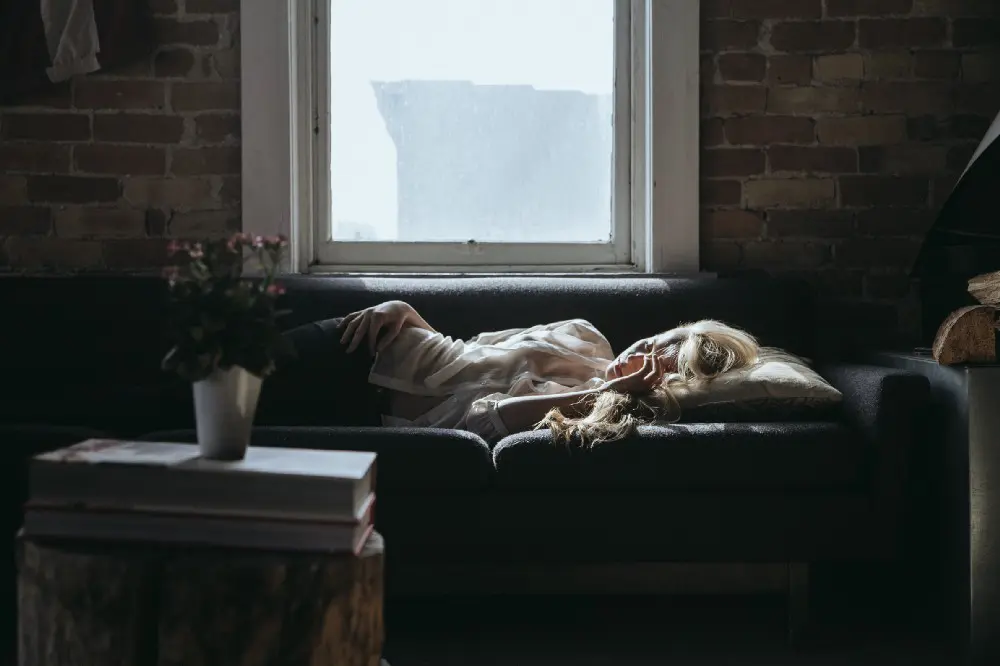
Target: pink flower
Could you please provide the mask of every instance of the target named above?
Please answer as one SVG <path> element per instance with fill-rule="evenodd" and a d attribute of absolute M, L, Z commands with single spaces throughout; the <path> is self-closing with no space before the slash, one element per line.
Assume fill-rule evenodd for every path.
<path fill-rule="evenodd" d="M 182 246 L 177 240 L 173 240 L 168 243 L 167 250 L 168 254 L 172 255 L 177 253 L 182 250 Z"/>
<path fill-rule="evenodd" d="M 189 250 L 189 256 L 193 259 L 198 259 L 203 257 L 204 253 L 202 247 L 200 243 L 195 243 Z"/>
<path fill-rule="evenodd" d="M 277 296 L 285 294 L 287 292 L 283 286 L 275 284 L 267 286 L 266 292 L 271 295 Z"/>

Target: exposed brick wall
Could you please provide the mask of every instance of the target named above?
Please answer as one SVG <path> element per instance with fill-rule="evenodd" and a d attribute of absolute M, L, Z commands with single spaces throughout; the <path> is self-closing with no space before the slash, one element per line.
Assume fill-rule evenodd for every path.
<path fill-rule="evenodd" d="M 916 292 L 907 275 L 926 230 L 1000 106 L 1000 3 L 995 0 L 703 0 L 702 167 L 702 221 L 704 266 L 717 270 L 762 269 L 799 273 L 817 283 L 830 304 L 830 323 L 838 328 L 833 337 L 866 338 L 877 345 L 886 337 L 911 337 L 918 330 Z"/>
<path fill-rule="evenodd" d="M 704 267 L 711 270 L 758 269 L 792 272 L 810 277 L 860 328 L 873 327 L 884 332 L 915 329 L 912 287 L 905 275 L 925 230 L 1000 105 L 1000 3 L 996 0 L 703 0 L 702 174 Z M 161 43 L 154 58 L 122 70 L 95 75 L 0 113 L 0 265 L 19 271 L 130 270 L 154 267 L 163 261 L 164 238 L 221 233 L 239 227 L 240 158 L 238 0 L 153 0 Z"/>
<path fill-rule="evenodd" d="M 148 60 L 73 81 L 0 112 L 0 264 L 14 271 L 142 270 L 163 265 L 168 237 L 224 233 L 239 227 L 240 160 L 238 0 L 151 0 L 158 34 L 157 52 Z"/>

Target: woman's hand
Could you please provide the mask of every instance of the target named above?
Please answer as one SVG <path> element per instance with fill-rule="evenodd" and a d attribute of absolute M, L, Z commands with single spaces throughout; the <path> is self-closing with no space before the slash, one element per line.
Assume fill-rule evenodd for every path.
<path fill-rule="evenodd" d="M 388 301 L 366 309 L 348 314 L 341 323 L 342 335 L 340 344 L 348 344 L 347 352 L 351 353 L 357 349 L 363 340 L 367 337 L 369 350 L 373 355 L 378 351 L 382 351 L 392 343 L 407 324 L 420 325 L 424 321 L 409 303 L 398 301 Z"/>
<path fill-rule="evenodd" d="M 637 394 L 648 393 L 660 385 L 666 373 L 661 360 L 657 354 L 630 355 L 618 367 L 618 377 L 603 384 L 602 390 L 613 390 L 620 393 Z"/>

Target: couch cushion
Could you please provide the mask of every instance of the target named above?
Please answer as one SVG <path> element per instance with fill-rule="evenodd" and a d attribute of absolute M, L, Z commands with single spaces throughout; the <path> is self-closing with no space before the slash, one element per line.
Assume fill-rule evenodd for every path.
<path fill-rule="evenodd" d="M 584 450 L 555 444 L 546 430 L 515 434 L 500 441 L 492 452 L 500 487 L 550 489 L 554 487 L 674 491 L 723 490 L 727 492 L 857 488 L 865 482 L 868 456 L 864 440 L 844 424 L 829 422 L 676 424 L 668 426 L 642 426 L 633 437 Z"/>
<path fill-rule="evenodd" d="M 292 448 L 371 451 L 377 454 L 377 492 L 463 490 L 473 490 L 488 487 L 492 482 L 494 471 L 487 444 L 477 435 L 463 431 L 430 429 L 322 427 L 258 427 L 253 430 L 251 445 Z M 196 442 L 197 438 L 194 430 L 176 430 L 146 433 L 138 439 L 146 441 Z"/>

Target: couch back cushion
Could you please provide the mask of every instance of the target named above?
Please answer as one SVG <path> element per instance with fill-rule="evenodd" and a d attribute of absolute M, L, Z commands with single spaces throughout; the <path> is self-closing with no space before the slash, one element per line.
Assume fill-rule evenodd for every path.
<path fill-rule="evenodd" d="M 285 305 L 293 311 L 281 324 L 288 330 L 312 322 L 333 318 L 392 298 L 409 301 L 442 333 L 465 338 L 480 332 L 581 317 L 590 320 L 608 337 L 617 352 L 638 338 L 699 318 L 716 318 L 754 333 L 763 344 L 785 348 L 801 355 L 812 356 L 814 331 L 812 294 L 803 282 L 763 277 L 734 278 L 600 277 L 339 277 L 287 276 Z M 131 276 L 17 277 L 0 277 L 0 301 L 6 305 L 5 327 L 0 327 L 0 368 L 5 376 L 0 422 L 50 422 L 112 429 L 143 430 L 143 424 L 155 418 L 157 428 L 187 427 L 192 419 L 188 387 L 160 370 L 159 363 L 168 346 L 164 328 L 166 291 L 160 278 Z M 337 391 L 337 378 L 318 364 L 309 389 Z M 325 417 L 318 413 L 311 422 L 321 424 Z"/>

